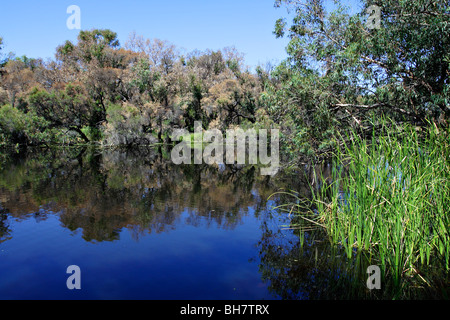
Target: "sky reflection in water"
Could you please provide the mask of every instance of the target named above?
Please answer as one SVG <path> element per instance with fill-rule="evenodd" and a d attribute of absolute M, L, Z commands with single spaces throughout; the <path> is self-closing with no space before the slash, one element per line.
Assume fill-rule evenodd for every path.
<path fill-rule="evenodd" d="M 279 184 L 288 183 L 282 179 L 260 176 L 255 168 L 218 168 L 207 166 L 175 166 L 156 150 L 147 150 L 145 154 L 114 151 L 104 152 L 68 149 L 34 153 L 25 156 L 15 155 L 5 160 L 0 173 L 0 206 L 1 213 L 0 242 L 0 299 L 280 299 L 279 295 L 269 288 L 271 283 L 262 279 L 260 269 L 260 243 L 267 232 L 267 224 L 280 233 L 278 222 L 272 220 L 272 201 L 266 201 Z M 67 275 L 66 270 L 69 265 L 78 265 L 81 269 L 81 290 L 68 290 L 66 286 Z M 284 236 L 295 238 L 290 232 L 284 232 Z"/>

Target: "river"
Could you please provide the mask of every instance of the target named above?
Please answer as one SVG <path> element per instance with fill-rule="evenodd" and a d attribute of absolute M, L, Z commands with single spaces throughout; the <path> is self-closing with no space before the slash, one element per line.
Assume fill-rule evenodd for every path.
<path fill-rule="evenodd" d="M 329 245 L 320 231 L 301 233 L 290 227 L 293 217 L 275 207 L 287 201 L 286 196 L 275 192 L 293 190 L 308 195 L 307 177 L 298 172 L 280 172 L 274 176 L 262 176 L 254 166 L 173 165 L 167 151 L 154 148 L 122 150 L 106 150 L 79 148 L 57 148 L 13 153 L 2 156 L 0 172 L 0 299 L 143 299 L 162 300 L 207 299 L 258 300 L 344 298 L 367 293 L 363 259 L 347 261 L 342 253 Z M 68 266 L 76 266 L 80 271 L 73 273 Z"/>

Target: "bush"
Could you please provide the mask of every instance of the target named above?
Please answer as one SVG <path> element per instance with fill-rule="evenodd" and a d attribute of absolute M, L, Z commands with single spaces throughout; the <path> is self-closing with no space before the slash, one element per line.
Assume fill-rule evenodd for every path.
<path fill-rule="evenodd" d="M 110 104 L 107 109 L 107 123 L 104 131 L 103 132 L 103 139 L 102 143 L 105 145 L 124 145 L 128 146 L 135 145 L 147 145 L 154 142 L 155 138 L 149 133 L 145 133 L 143 127 L 146 123 L 145 118 L 136 106 L 129 104 L 120 105 L 118 104 Z"/>
<path fill-rule="evenodd" d="M 9 105 L 0 106 L 0 145 L 13 145 L 17 144 L 24 145 L 38 145 L 44 143 L 50 143 L 53 139 L 54 134 L 52 130 L 48 130 L 48 122 L 43 118 L 38 116 L 32 112 L 25 113 L 18 109 Z"/>

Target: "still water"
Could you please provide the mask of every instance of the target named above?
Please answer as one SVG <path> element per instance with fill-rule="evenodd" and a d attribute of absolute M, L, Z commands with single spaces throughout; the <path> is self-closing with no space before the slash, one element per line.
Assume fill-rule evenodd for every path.
<path fill-rule="evenodd" d="M 262 176 L 256 167 L 189 165 L 174 166 L 164 151 L 153 149 L 120 151 L 116 150 L 90 150 L 72 148 L 7 154 L 0 158 L 0 299 L 303 299 L 333 297 L 342 293 L 341 289 L 328 296 L 329 288 L 344 281 L 343 288 L 348 289 L 356 276 L 355 265 L 350 273 L 329 259 L 341 256 L 320 241 L 314 246 L 304 246 L 313 236 L 299 237 L 296 231 L 288 228 L 291 218 L 274 207 L 283 202 L 283 195 L 270 196 L 275 192 L 282 190 L 308 190 L 306 183 L 298 174 L 291 175 Z M 79 266 L 81 290 L 69 290 L 66 284 L 68 277 L 67 268 L 72 265 Z M 364 290 L 364 281 L 357 280 L 357 290 Z"/>

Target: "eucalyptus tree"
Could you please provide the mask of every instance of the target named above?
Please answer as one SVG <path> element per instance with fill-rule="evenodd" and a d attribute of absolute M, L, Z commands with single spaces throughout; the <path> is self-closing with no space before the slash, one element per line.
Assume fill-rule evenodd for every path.
<path fill-rule="evenodd" d="M 130 85 L 139 93 L 138 105 L 143 117 L 147 117 L 147 123 L 144 127 L 144 132 L 153 128 L 157 132 L 158 140 L 162 141 L 164 135 L 169 128 L 168 124 L 172 124 L 177 112 L 177 97 L 181 92 L 180 80 L 183 76 L 180 53 L 176 46 L 167 41 L 156 39 L 144 39 L 142 36 L 132 33 L 125 45 L 125 48 L 138 54 L 138 60 L 131 67 Z"/>
<path fill-rule="evenodd" d="M 95 103 L 89 125 L 94 128 L 98 127 L 106 121 L 106 115 L 108 104 L 127 100 L 129 97 L 123 80 L 126 76 L 126 69 L 138 59 L 129 51 L 121 49 L 119 41 L 115 32 L 107 29 L 94 29 L 89 31 L 80 31 L 76 44 L 66 40 L 65 44 L 58 47 L 56 55 L 57 59 L 65 69 L 71 70 L 76 77 L 84 86 L 89 96 Z"/>
<path fill-rule="evenodd" d="M 334 130 L 344 129 L 350 125 L 360 129 L 372 129 L 369 120 L 381 114 L 387 114 L 399 121 L 422 123 L 429 118 L 440 118 L 442 122 L 450 116 L 449 83 L 450 11 L 448 1 L 441 0 L 371 1 L 361 1 L 359 12 L 353 13 L 338 0 L 333 7 L 320 0 L 275 0 L 275 7 L 287 6 L 295 16 L 290 24 L 285 18 L 277 21 L 274 32 L 277 37 L 287 36 L 290 40 L 287 49 L 289 57 L 273 74 L 278 81 L 278 85 L 273 86 L 266 97 L 267 107 L 274 117 L 294 128 L 290 141 L 293 148 L 305 147 L 316 150 L 330 145 L 328 139 L 334 134 Z"/>

